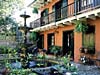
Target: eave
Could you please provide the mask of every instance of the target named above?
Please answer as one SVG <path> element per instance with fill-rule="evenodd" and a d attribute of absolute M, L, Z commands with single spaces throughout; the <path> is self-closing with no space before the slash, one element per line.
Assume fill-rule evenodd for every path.
<path fill-rule="evenodd" d="M 47 4 L 53 0 L 47 0 L 45 3 L 45 0 L 34 0 L 33 2 L 28 5 L 28 7 L 33 7 L 34 8 L 35 7 L 39 9 L 46 4 Z"/>

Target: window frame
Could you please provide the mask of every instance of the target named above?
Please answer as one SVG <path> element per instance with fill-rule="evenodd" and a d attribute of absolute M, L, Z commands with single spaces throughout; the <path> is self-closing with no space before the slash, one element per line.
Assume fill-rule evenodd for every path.
<path fill-rule="evenodd" d="M 85 32 L 85 33 L 82 33 L 82 45 L 83 47 L 94 47 L 95 48 L 95 26 L 90 26 L 88 27 L 88 31 Z M 88 46 L 86 46 L 84 43 L 85 41 L 88 40 Z M 90 45 L 91 44 L 91 37 L 93 41 L 93 46 Z M 88 39 L 86 37 L 88 37 Z M 94 28 L 92 29 L 92 28 Z M 93 35 L 93 36 L 92 35 Z M 92 36 L 92 37 L 91 36 Z"/>

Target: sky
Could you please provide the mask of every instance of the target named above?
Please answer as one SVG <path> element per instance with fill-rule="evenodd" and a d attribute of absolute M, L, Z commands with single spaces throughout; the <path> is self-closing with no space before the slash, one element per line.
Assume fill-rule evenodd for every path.
<path fill-rule="evenodd" d="M 25 0 L 25 5 L 27 6 L 32 2 L 35 0 Z"/>
<path fill-rule="evenodd" d="M 32 11 L 33 8 L 26 7 L 34 0 L 25 0 L 25 9 L 24 9 L 21 11 L 17 11 L 13 17 L 15 17 L 17 22 L 20 22 L 23 26 L 24 22 L 24 20 L 21 16 L 20 18 L 20 15 L 25 13 L 23 12 L 26 11 L 26 14 L 32 16 L 26 20 L 27 26 L 29 26 L 30 22 L 34 21 L 35 20 L 40 17 L 38 14 L 33 14 Z"/>

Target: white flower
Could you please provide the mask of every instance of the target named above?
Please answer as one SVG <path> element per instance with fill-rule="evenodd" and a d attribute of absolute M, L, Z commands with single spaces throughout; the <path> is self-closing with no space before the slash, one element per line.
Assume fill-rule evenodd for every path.
<path fill-rule="evenodd" d="M 67 73 L 64 75 L 73 75 L 69 72 L 65 72 Z"/>
<path fill-rule="evenodd" d="M 74 64 L 71 64 L 71 66 L 74 66 Z"/>

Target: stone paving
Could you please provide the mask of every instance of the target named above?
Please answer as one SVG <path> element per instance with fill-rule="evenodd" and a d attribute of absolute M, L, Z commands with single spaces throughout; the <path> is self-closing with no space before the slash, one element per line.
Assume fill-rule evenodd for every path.
<path fill-rule="evenodd" d="M 100 67 L 94 65 L 90 65 L 78 64 L 74 63 L 74 65 L 76 65 L 78 69 L 78 75 L 100 75 Z M 0 75 L 2 75 L 1 73 Z"/>
<path fill-rule="evenodd" d="M 90 66 L 90 65 L 77 64 L 76 64 L 78 68 L 78 75 L 100 75 L 100 67 L 93 65 Z"/>

